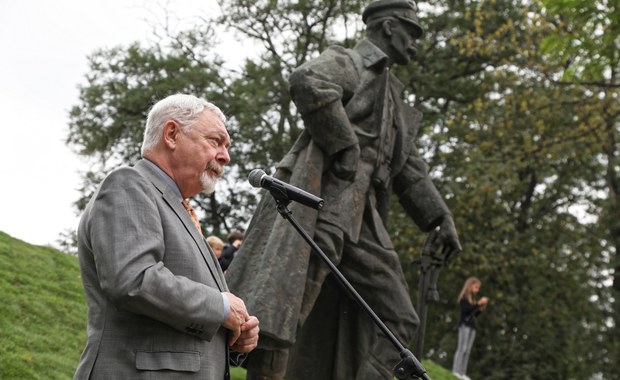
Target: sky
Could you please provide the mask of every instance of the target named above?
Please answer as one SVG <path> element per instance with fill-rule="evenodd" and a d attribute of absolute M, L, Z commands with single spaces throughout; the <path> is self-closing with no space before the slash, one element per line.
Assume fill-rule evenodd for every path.
<path fill-rule="evenodd" d="M 78 86 L 86 83 L 85 76 L 89 71 L 86 57 L 98 49 L 130 44 L 136 41 L 147 41 L 152 33 L 151 25 L 162 19 L 164 7 L 186 22 L 190 22 L 198 15 L 205 16 L 219 11 L 215 0 L 134 1 L 130 0 L 0 0 L 0 113 L 2 130 L 0 140 L 0 231 L 32 244 L 58 247 L 57 242 L 61 233 L 77 227 L 79 216 L 73 204 L 79 197 L 80 173 L 87 169 L 86 162 L 74 153 L 64 142 L 68 133 L 68 112 L 72 106 L 78 104 Z M 234 60 L 236 56 L 223 54 L 227 59 Z M 229 46 L 229 51 L 244 51 Z"/>

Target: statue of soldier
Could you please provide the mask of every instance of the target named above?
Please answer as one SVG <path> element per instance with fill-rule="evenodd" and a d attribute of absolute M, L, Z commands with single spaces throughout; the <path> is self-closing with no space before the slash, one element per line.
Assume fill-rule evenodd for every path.
<path fill-rule="evenodd" d="M 379 0 L 371 3 L 363 10 L 362 18 L 366 26 L 366 37 L 352 49 L 335 46 L 329 48 L 318 57 L 296 68 L 289 78 L 291 96 L 304 122 L 305 128 L 298 140 L 278 165 L 275 177 L 323 198 L 326 204 L 320 212 L 294 203 L 289 207 L 296 219 L 403 345 L 411 344 L 419 321 L 412 304 L 408 287 L 399 260 L 385 227 L 392 193 L 397 196 L 402 206 L 423 232 L 438 229 L 439 240 L 450 255 L 461 250 L 453 219 L 448 208 L 429 177 L 426 165 L 419 156 L 414 143 L 422 114 L 402 100 L 403 84 L 389 71 L 392 65 L 407 65 L 416 52 L 416 42 L 423 34 L 413 1 L 403 0 Z M 370 318 L 337 283 L 324 263 L 310 252 L 310 247 L 284 219 L 279 217 L 272 197 L 267 193 L 261 201 L 247 231 L 246 239 L 227 273 L 230 290 L 246 301 L 246 307 L 261 320 L 259 346 L 247 359 L 248 379 L 392 379 L 392 369 L 399 361 L 399 353 Z"/>

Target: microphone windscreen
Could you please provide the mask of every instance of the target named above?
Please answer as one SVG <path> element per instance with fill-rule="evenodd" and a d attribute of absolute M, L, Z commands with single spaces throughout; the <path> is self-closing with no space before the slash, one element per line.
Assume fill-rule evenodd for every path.
<path fill-rule="evenodd" d="M 266 173 L 263 170 L 259 169 L 253 169 L 249 174 L 248 178 L 249 182 L 252 186 L 257 188 L 261 187 L 261 180 Z"/>

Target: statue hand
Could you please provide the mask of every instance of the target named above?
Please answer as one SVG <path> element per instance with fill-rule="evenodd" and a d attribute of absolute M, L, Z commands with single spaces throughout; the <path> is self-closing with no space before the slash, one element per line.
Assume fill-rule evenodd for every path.
<path fill-rule="evenodd" d="M 359 145 L 356 144 L 343 150 L 336 155 L 334 160 L 333 167 L 334 174 L 339 178 L 349 181 L 354 181 L 357 170 L 358 163 L 360 155 L 360 150 Z"/>
<path fill-rule="evenodd" d="M 443 257 L 446 262 L 450 262 L 462 249 L 456 230 L 452 216 L 446 215 L 441 223 L 439 227 L 438 241 L 443 245 Z"/>

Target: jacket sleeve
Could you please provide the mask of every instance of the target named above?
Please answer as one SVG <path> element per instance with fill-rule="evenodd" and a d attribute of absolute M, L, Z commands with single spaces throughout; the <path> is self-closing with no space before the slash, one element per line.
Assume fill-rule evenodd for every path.
<path fill-rule="evenodd" d="M 304 121 L 305 125 L 313 140 L 327 155 L 332 155 L 359 142 L 348 118 L 344 106 L 351 97 L 359 80 L 359 75 L 353 61 L 344 48 L 340 47 L 331 47 L 314 60 L 307 62 L 296 69 L 289 77 L 290 91 L 291 96 Z"/>
<path fill-rule="evenodd" d="M 394 181 L 394 190 L 399 199 L 400 204 L 420 229 L 426 232 L 430 231 L 441 223 L 444 216 L 451 213 L 429 176 L 427 166 L 418 155 L 416 150 L 414 149 L 400 173 L 396 177 Z"/>

